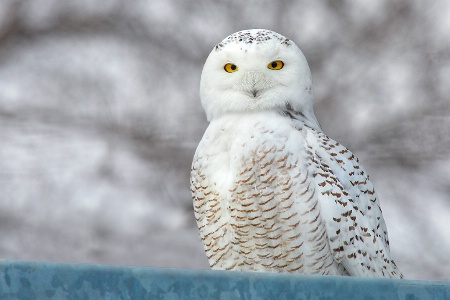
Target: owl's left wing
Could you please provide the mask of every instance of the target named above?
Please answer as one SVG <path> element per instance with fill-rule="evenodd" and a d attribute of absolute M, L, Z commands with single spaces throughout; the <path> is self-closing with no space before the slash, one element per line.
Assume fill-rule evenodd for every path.
<path fill-rule="evenodd" d="M 385 223 L 376 193 L 367 173 L 359 163 L 358 159 L 346 148 L 328 137 L 321 131 L 306 127 L 305 137 L 308 145 L 308 153 L 312 162 L 309 167 L 313 169 L 313 179 L 315 183 L 321 209 L 322 218 L 325 220 L 330 247 L 336 261 L 343 265 L 351 276 L 373 277 L 402 278 L 401 274 L 390 255 L 388 236 Z"/>

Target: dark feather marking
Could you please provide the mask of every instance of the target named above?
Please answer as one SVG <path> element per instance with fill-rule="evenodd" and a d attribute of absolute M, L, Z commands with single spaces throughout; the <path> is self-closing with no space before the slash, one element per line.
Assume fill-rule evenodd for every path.
<path fill-rule="evenodd" d="M 299 111 L 295 111 L 290 103 L 286 102 L 286 105 L 285 103 L 286 110 L 281 111 L 280 114 L 284 116 L 288 117 L 292 119 L 299 120 L 298 116 L 299 117 L 301 117 L 306 118 L 304 114 L 303 113 Z"/>

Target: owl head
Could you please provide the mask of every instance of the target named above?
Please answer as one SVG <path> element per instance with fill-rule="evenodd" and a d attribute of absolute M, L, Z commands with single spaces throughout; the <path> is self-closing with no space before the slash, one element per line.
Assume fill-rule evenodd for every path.
<path fill-rule="evenodd" d="M 301 51 L 292 41 L 281 35 L 272 31 L 260 29 L 238 31 L 224 39 L 221 43 L 217 44 L 207 58 L 202 73 L 200 87 L 201 100 L 209 121 L 228 113 L 243 112 L 251 112 L 269 110 L 292 110 L 300 113 L 313 122 L 317 122 L 314 115 L 313 108 L 312 79 L 310 70 L 305 57 Z"/>

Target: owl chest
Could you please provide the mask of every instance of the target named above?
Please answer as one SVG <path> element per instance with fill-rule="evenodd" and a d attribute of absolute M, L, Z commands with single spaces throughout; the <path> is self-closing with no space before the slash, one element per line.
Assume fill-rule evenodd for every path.
<path fill-rule="evenodd" d="M 206 141 L 197 152 L 197 163 L 194 163 L 194 175 L 199 179 L 193 189 L 195 194 L 194 203 L 197 220 L 205 247 L 212 267 L 225 269 L 258 270 L 299 271 L 308 268 L 305 264 L 304 257 L 318 251 L 314 249 L 326 249 L 325 230 L 322 220 L 317 212 L 317 198 L 312 181 L 312 173 L 307 164 L 307 152 L 302 142 L 302 134 L 291 128 L 261 128 L 258 130 L 238 132 L 233 139 L 223 135 L 213 135 L 215 139 L 207 140 L 211 136 L 206 136 Z"/>
<path fill-rule="evenodd" d="M 298 156 L 294 155 L 287 144 L 289 137 L 278 134 L 273 130 L 268 129 L 255 132 L 241 132 L 231 135 L 232 138 L 223 137 L 215 139 L 209 146 L 209 151 L 205 148 L 205 152 L 208 162 L 207 178 L 210 184 L 215 187 L 220 194 L 228 201 L 230 205 L 238 203 L 246 204 L 250 200 L 258 201 L 263 199 L 267 194 L 268 190 L 280 192 L 282 182 L 291 181 L 290 177 L 296 177 L 302 167 Z"/>
<path fill-rule="evenodd" d="M 225 132 L 204 146 L 205 148 L 199 154 L 207 163 L 200 167 L 203 171 L 201 177 L 209 188 L 205 201 L 210 200 L 203 206 L 206 211 L 218 211 L 213 217 L 222 222 L 227 222 L 235 240 L 245 240 L 245 238 L 240 239 L 245 232 L 260 239 L 268 238 L 281 234 L 277 228 L 298 219 L 292 217 L 299 214 L 299 209 L 309 210 L 309 205 L 302 205 L 299 195 L 305 196 L 308 194 L 307 187 L 310 175 L 306 170 L 303 156 L 298 150 L 301 140 L 291 128 L 268 128 L 262 127 L 255 130 L 237 132 L 234 138 L 227 137 Z"/>
<path fill-rule="evenodd" d="M 297 180 L 303 173 L 300 163 L 293 153 L 287 150 L 286 141 L 277 137 L 268 139 L 262 137 L 253 145 L 241 144 L 241 151 L 233 151 L 236 155 L 230 156 L 230 166 L 226 194 L 227 212 L 232 223 L 236 225 L 235 230 L 244 227 L 261 239 L 270 237 L 270 232 L 258 233 L 260 228 L 270 228 L 274 230 L 286 220 L 299 207 L 295 197 L 300 187 Z"/>
<path fill-rule="evenodd" d="M 195 164 L 202 174 L 203 181 L 219 196 L 221 204 L 226 206 L 227 211 L 233 213 L 233 208 L 239 209 L 243 207 L 253 208 L 246 212 L 251 213 L 256 209 L 252 206 L 257 204 L 262 205 L 261 209 L 266 210 L 271 203 L 268 199 L 279 200 L 285 193 L 295 192 L 300 188 L 299 179 L 303 173 L 305 177 L 306 160 L 304 151 L 299 151 L 302 147 L 302 134 L 283 118 L 276 119 L 271 115 L 258 115 L 243 122 L 241 118 L 223 120 L 218 124 L 211 124 L 206 132 L 196 155 L 197 164 Z M 274 118 L 272 122 L 266 121 Z"/>

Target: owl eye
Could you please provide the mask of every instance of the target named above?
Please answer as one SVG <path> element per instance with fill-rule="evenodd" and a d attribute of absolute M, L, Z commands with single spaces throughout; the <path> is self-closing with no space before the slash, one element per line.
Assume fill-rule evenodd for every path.
<path fill-rule="evenodd" d="M 224 66 L 224 70 L 229 73 L 235 72 L 238 71 L 238 67 L 234 64 L 228 63 Z"/>
<path fill-rule="evenodd" d="M 275 61 L 274 61 L 268 64 L 268 68 L 274 70 L 279 70 L 283 68 L 284 67 L 284 63 L 282 61 L 278 60 L 277 60 Z"/>

